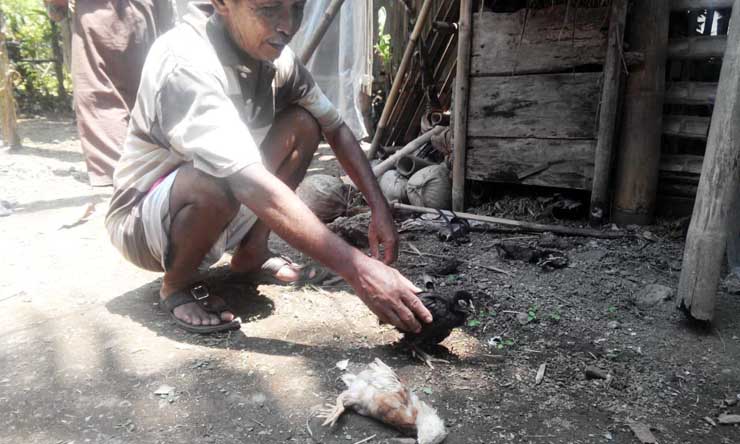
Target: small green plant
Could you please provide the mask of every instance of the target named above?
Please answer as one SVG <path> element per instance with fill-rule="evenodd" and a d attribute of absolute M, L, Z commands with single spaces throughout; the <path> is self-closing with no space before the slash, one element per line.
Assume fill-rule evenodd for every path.
<path fill-rule="evenodd" d="M 610 314 L 615 314 L 617 310 L 617 307 L 612 305 L 609 305 L 607 308 L 607 313 Z"/>
<path fill-rule="evenodd" d="M 514 345 L 515 344 L 515 340 L 511 338 L 502 338 L 501 340 L 496 343 L 496 349 L 500 350 L 505 348 L 506 347 L 510 347 Z"/>
<path fill-rule="evenodd" d="M 378 41 L 374 47 L 386 67 L 389 71 L 392 53 L 391 52 L 391 35 L 386 33 L 385 32 L 385 27 L 387 16 L 386 9 L 382 6 L 378 11 Z"/>
<path fill-rule="evenodd" d="M 559 311 L 559 310 L 556 309 L 549 314 L 549 318 L 554 322 L 559 322 L 561 319 L 561 315 Z"/>
<path fill-rule="evenodd" d="M 538 307 L 536 305 L 530 306 L 527 312 L 527 322 L 530 323 L 537 320 L 537 313 Z"/>
<path fill-rule="evenodd" d="M 484 321 L 489 318 L 495 318 L 497 315 L 496 311 L 492 310 L 483 309 L 479 313 L 478 312 L 474 318 L 467 321 L 467 326 L 475 328 L 483 324 Z"/>

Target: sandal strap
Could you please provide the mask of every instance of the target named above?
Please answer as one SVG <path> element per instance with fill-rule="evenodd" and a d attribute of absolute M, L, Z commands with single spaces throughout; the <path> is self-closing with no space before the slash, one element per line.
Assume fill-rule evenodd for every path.
<path fill-rule="evenodd" d="M 161 307 L 167 312 L 171 312 L 178 306 L 194 302 L 201 306 L 206 311 L 212 313 L 219 313 L 226 310 L 227 306 L 224 301 L 220 298 L 211 297 L 210 291 L 206 285 L 202 283 L 198 283 L 186 289 L 177 291 L 160 302 Z"/>
<path fill-rule="evenodd" d="M 274 275 L 278 273 L 283 267 L 288 266 L 292 266 L 296 265 L 290 258 L 284 255 L 277 255 L 269 257 L 261 266 L 259 271 L 264 272 Z"/>

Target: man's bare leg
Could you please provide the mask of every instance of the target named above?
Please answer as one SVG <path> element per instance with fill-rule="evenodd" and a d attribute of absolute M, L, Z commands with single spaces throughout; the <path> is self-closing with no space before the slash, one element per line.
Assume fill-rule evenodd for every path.
<path fill-rule="evenodd" d="M 293 106 L 284 110 L 277 115 L 275 121 L 261 147 L 262 151 L 263 161 L 267 169 L 292 189 L 296 188 L 303 179 L 320 142 L 320 128 L 316 120 L 304 109 L 297 106 Z M 269 227 L 262 222 L 258 220 L 241 243 L 231 262 L 232 269 L 237 272 L 251 272 L 258 271 L 263 263 L 269 258 L 270 254 L 267 243 L 270 231 Z M 286 282 L 295 281 L 299 276 L 299 270 L 290 266 L 284 266 L 276 273 L 275 277 Z"/>
<path fill-rule="evenodd" d="M 189 164 L 180 166 L 170 194 L 170 210 L 171 220 L 169 242 L 169 249 L 166 260 L 166 268 L 159 296 L 164 299 L 176 292 L 192 285 L 198 278 L 198 267 L 219 237 L 237 213 L 240 206 L 231 193 L 225 181 L 206 174 Z M 228 322 L 235 318 L 231 312 L 222 312 L 220 317 L 205 311 L 194 302 L 175 307 L 174 313 L 177 318 L 192 325 L 218 325 L 221 321 Z"/>

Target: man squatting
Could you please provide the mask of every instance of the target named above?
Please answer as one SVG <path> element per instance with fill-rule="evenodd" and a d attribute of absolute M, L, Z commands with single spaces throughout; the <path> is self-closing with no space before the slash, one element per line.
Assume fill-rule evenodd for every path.
<path fill-rule="evenodd" d="M 302 282 L 316 276 L 316 267 L 301 267 L 268 251 L 267 241 L 270 231 L 341 276 L 379 319 L 406 331 L 417 331 L 433 319 L 416 295 L 419 289 L 389 265 L 398 257 L 398 237 L 390 209 L 354 136 L 288 45 L 301 24 L 305 0 L 211 0 L 211 5 L 191 5 L 183 22 L 156 40 L 147 56 L 122 155 L 114 173 L 114 192 L 105 222 L 113 244 L 132 263 L 148 270 L 165 272 L 160 293 L 161 305 L 183 329 L 203 333 L 240 327 L 221 297 L 197 283 L 199 271 L 215 263 L 226 250 L 234 250 L 230 266 L 235 273 L 267 273 L 282 283 Z M 369 233 L 372 257 L 348 245 L 320 222 L 293 191 L 304 177 L 323 133 L 343 168 L 364 195 L 372 211 Z"/>

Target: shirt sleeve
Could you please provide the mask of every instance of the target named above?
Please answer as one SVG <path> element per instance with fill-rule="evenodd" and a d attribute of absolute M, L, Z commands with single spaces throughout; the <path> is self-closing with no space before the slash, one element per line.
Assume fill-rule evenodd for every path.
<path fill-rule="evenodd" d="M 330 131 L 339 127 L 343 121 L 338 111 L 315 82 L 311 74 L 290 48 L 286 47 L 276 62 L 276 85 L 278 92 L 278 98 L 285 97 L 284 103 L 296 104 L 307 110 L 319 123 L 324 131 Z"/>
<path fill-rule="evenodd" d="M 225 84 L 213 73 L 190 67 L 178 66 L 165 77 L 158 94 L 156 115 L 162 131 L 172 149 L 187 160 L 192 161 L 195 168 L 215 177 L 227 177 L 249 165 L 262 162 L 260 151 L 246 125 L 243 121 L 234 103 L 226 93 Z"/>

